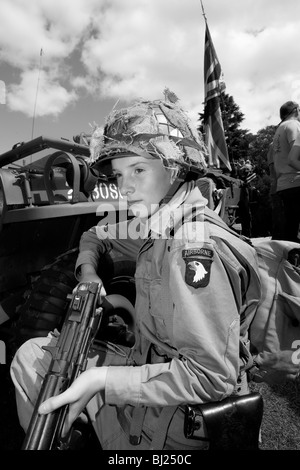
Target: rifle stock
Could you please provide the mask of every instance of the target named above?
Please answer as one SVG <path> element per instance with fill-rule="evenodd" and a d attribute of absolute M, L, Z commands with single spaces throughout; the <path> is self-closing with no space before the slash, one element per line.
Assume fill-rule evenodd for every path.
<path fill-rule="evenodd" d="M 88 353 L 102 320 L 103 310 L 99 305 L 99 295 L 101 284 L 93 282 L 80 283 L 72 295 L 65 320 L 56 346 L 43 348 L 52 354 L 51 362 L 43 382 L 23 444 L 22 450 L 62 450 L 67 448 L 66 440 L 61 438 L 61 434 L 67 410 L 67 405 L 46 415 L 39 415 L 38 410 L 40 404 L 50 397 L 60 394 L 67 389 L 76 378 L 86 367 Z"/>

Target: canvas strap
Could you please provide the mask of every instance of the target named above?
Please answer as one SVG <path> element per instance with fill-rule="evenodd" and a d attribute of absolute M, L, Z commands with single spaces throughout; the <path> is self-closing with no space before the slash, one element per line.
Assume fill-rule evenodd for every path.
<path fill-rule="evenodd" d="M 168 430 L 174 414 L 178 408 L 177 406 L 169 406 L 164 408 L 163 408 L 161 413 L 157 421 L 152 440 L 150 450 L 163 450 Z"/>
<path fill-rule="evenodd" d="M 138 445 L 140 443 L 141 439 L 142 430 L 144 419 L 146 412 L 147 408 L 145 407 L 136 407 L 138 408 L 134 408 L 130 428 L 130 433 L 129 438 L 130 444 L 134 445 Z"/>

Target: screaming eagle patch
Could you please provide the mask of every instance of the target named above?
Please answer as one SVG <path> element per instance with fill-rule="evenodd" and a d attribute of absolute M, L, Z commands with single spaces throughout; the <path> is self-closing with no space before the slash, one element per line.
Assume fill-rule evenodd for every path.
<path fill-rule="evenodd" d="M 186 264 L 185 277 L 185 282 L 189 285 L 195 288 L 205 287 L 209 284 L 210 276 L 211 265 L 213 260 L 213 250 L 205 248 L 195 248 L 191 249 L 186 249 L 182 251 L 182 256 Z"/>

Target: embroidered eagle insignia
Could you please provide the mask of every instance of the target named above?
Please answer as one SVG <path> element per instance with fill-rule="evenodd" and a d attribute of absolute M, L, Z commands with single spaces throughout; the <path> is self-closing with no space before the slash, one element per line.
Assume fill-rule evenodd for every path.
<path fill-rule="evenodd" d="M 185 276 L 185 282 L 192 287 L 197 288 L 202 287 L 206 287 L 209 283 L 210 277 L 211 265 L 213 261 L 213 257 L 214 253 L 212 249 L 203 247 L 197 248 L 186 249 L 182 251 L 182 256 L 184 260 L 186 265 Z"/>
<path fill-rule="evenodd" d="M 195 273 L 193 280 L 193 283 L 197 282 L 202 280 L 208 272 L 209 271 L 206 271 L 202 263 L 198 261 L 194 260 L 196 261 L 189 262 L 188 265 Z"/>

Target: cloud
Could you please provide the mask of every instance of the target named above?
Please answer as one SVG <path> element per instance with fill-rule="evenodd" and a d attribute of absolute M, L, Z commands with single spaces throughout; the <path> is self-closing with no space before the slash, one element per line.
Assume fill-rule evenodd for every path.
<path fill-rule="evenodd" d="M 35 70 L 26 71 L 21 74 L 21 83 L 11 85 L 8 96 L 8 104 L 11 110 L 16 111 L 20 111 L 30 117 L 35 113 L 36 116 L 40 116 L 51 115 L 56 116 L 63 112 L 65 108 L 75 101 L 77 98 L 75 91 L 67 91 L 56 79 L 49 76 L 44 72 L 39 73 Z M 38 100 L 36 100 L 37 92 L 38 94 Z"/>
<path fill-rule="evenodd" d="M 113 1 L 102 17 L 102 21 L 94 22 L 94 31 L 90 38 L 84 42 L 82 52 L 82 61 L 89 77 L 100 77 L 96 86 L 95 95 L 128 101 L 141 97 L 152 99 L 162 95 L 163 88 L 167 86 L 175 91 L 187 107 L 198 107 L 198 113 L 203 99 L 203 74 L 202 70 L 203 56 L 203 40 L 199 26 L 202 20 L 200 9 L 196 9 L 198 18 L 193 15 L 194 9 L 184 8 L 180 3 L 168 0 L 159 3 L 155 0 L 151 2 Z M 184 28 L 183 23 L 189 21 L 189 28 Z"/>
<path fill-rule="evenodd" d="M 97 4 L 96 0 L 50 0 L 33 0 L 29 2 L 22 0 L 2 0 L 1 5 L 0 30 L 0 62 L 15 67 L 14 82 L 9 85 L 7 103 L 11 110 L 20 111 L 27 115 L 32 113 L 37 87 L 37 82 L 40 68 L 40 83 L 38 99 L 37 116 L 57 115 L 64 111 L 69 104 L 74 102 L 78 97 L 71 85 L 72 79 L 72 71 L 67 63 L 78 46 L 83 39 L 91 23 L 92 13 Z M 39 53 L 43 50 L 42 59 Z"/>
<path fill-rule="evenodd" d="M 1 54 L 1 60 L 21 69 L 27 68 L 35 65 L 40 49 L 43 48 L 46 53 L 46 61 L 65 59 L 69 55 L 80 40 L 90 21 L 90 17 L 86 13 L 83 0 L 76 0 L 72 1 L 68 0 L 61 1 L 55 0 L 32 0 L 29 2 L 22 0 L 1 0 L 0 34 Z M 87 0 L 87 8 L 91 2 Z"/>
<path fill-rule="evenodd" d="M 164 86 L 168 86 L 176 92 L 195 121 L 198 117 L 198 113 L 202 111 L 204 97 L 203 84 L 204 23 L 198 2 L 183 3 L 165 0 L 158 5 L 155 0 L 151 2 L 137 1 L 124 2 L 115 0 L 103 14 L 100 21 L 96 20 L 93 33 L 83 44 L 82 61 L 89 77 L 99 77 L 99 82 L 95 84 L 95 95 L 128 101 L 141 96 L 151 99 L 160 95 Z M 251 127 L 253 131 L 272 123 L 276 125 L 279 105 L 290 98 L 290 93 L 300 77 L 295 59 L 300 38 L 300 21 L 291 19 L 287 8 L 283 8 L 281 1 L 277 0 L 273 3 L 257 0 L 254 7 L 252 0 L 226 2 L 226 7 L 221 0 L 210 0 L 207 4 L 207 17 L 212 19 L 210 26 L 213 39 L 224 73 L 227 92 L 233 95 L 236 102 L 240 107 L 246 118 L 245 126 Z M 291 1 L 295 14 L 300 13 L 300 2 Z"/>
<path fill-rule="evenodd" d="M 141 97 L 148 99 L 160 97 L 165 86 L 174 91 L 195 121 L 198 117 L 198 113 L 203 111 L 204 90 L 203 75 L 205 25 L 199 0 L 163 0 L 1 0 L 0 33 L 0 64 L 8 64 L 14 68 L 14 74 L 7 86 L 7 106 L 13 110 L 18 110 L 28 115 L 28 109 L 33 109 L 40 58 L 39 53 L 43 47 L 42 69 L 37 112 L 44 116 L 57 115 L 87 95 L 98 101 L 105 99 L 128 101 Z M 246 117 L 243 127 L 248 127 L 254 132 L 270 123 L 277 124 L 279 106 L 285 101 L 299 95 L 300 74 L 297 61 L 300 36 L 300 0 L 289 0 L 288 4 L 280 0 L 204 0 L 205 11 L 215 47 L 223 69 L 227 92 L 232 95 Z"/>
<path fill-rule="evenodd" d="M 4 81 L 2 80 L 0 80 L 0 104 L 6 104 L 6 86 Z"/>

